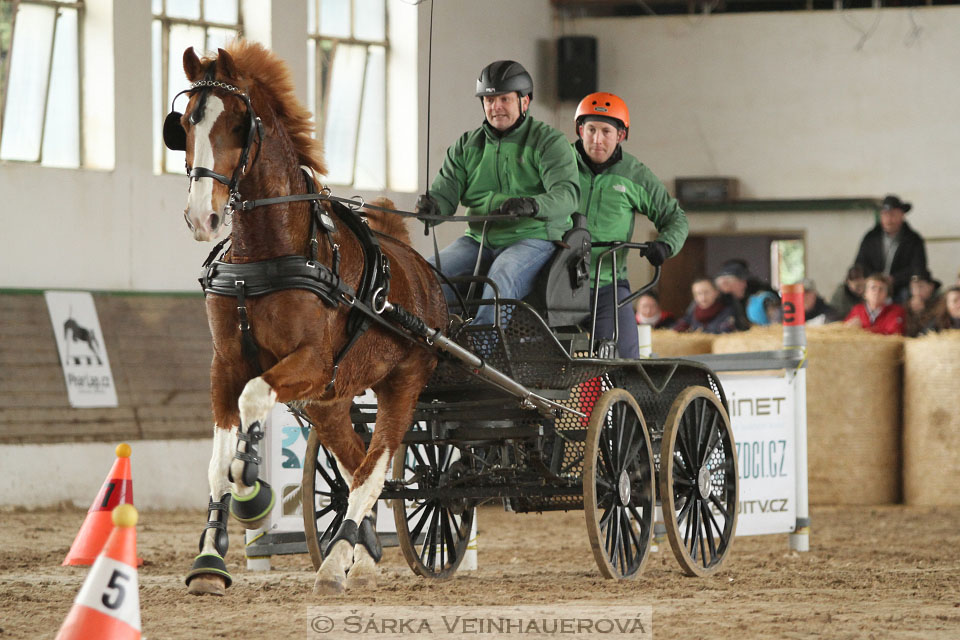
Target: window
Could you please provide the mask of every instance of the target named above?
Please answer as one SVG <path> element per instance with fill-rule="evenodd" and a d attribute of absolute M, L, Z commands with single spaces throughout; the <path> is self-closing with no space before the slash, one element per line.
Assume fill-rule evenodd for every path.
<path fill-rule="evenodd" d="M 188 88 L 189 84 L 183 72 L 182 61 L 183 52 L 193 45 L 199 56 L 224 46 L 238 36 L 243 35 L 243 15 L 239 0 L 152 0 L 153 20 L 152 30 L 153 50 L 154 136 L 154 168 L 157 173 L 170 172 L 183 173 L 184 152 L 169 151 L 162 143 L 162 121 L 170 109 L 171 99 L 181 90 Z"/>
<path fill-rule="evenodd" d="M 0 0 L 0 55 L 2 59 L 2 73 L 0 133 L 0 159 L 37 163 L 54 167 L 80 167 L 83 144 L 81 122 L 81 42 L 80 29 L 83 18 L 84 2 Z"/>
<path fill-rule="evenodd" d="M 398 107 L 416 104 L 416 53 L 417 11 L 414 3 L 397 0 L 308 0 L 308 50 L 309 108 L 316 114 L 317 134 L 323 140 L 329 171 L 326 182 L 337 185 L 350 185 L 359 189 L 412 191 L 416 189 L 416 110 Z"/>

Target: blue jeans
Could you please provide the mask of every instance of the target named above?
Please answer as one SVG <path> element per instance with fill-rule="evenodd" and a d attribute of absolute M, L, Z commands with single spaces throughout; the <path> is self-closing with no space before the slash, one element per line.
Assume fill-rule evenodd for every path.
<path fill-rule="evenodd" d="M 485 275 L 495 283 L 501 298 L 523 299 L 532 291 L 537 274 L 553 254 L 556 248 L 552 242 L 540 239 L 525 239 L 505 247 L 494 249 L 485 246 L 481 249 L 480 243 L 468 236 L 461 236 L 440 252 L 440 267 L 443 274 L 449 277 L 472 275 L 477 261 L 477 255 L 480 250 L 480 264 L 479 275 Z M 474 321 L 478 324 L 493 324 L 494 308 L 492 304 L 480 306 Z M 491 300 L 495 296 L 492 287 L 485 283 L 480 297 Z M 444 284 L 443 289 L 448 303 L 457 303 L 456 295 Z M 436 266 L 434 258 L 430 257 L 428 261 Z"/>
<path fill-rule="evenodd" d="M 619 324 L 619 331 L 617 342 L 619 357 L 634 359 L 639 358 L 639 346 L 636 320 L 631 304 L 622 306 L 616 311 Z M 613 338 L 614 330 L 614 285 L 610 284 L 600 288 L 597 300 L 596 328 L 594 339 L 595 344 L 602 340 L 609 340 Z M 616 286 L 618 299 L 622 301 L 631 293 L 630 283 L 626 280 L 619 280 Z M 593 304 L 594 290 L 591 290 L 591 307 Z"/>

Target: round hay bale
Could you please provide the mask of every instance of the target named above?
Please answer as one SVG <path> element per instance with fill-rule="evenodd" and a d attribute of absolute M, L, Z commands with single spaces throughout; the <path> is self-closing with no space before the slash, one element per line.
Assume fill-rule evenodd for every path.
<path fill-rule="evenodd" d="M 812 504 L 882 504 L 898 502 L 900 498 L 901 406 L 901 373 L 903 339 L 898 336 L 882 336 L 838 323 L 807 328 L 807 408 L 809 499 Z M 783 349 L 782 327 L 778 325 L 717 337 L 713 347 L 714 353 L 737 353 Z"/>
<path fill-rule="evenodd" d="M 667 329 L 656 329 L 651 332 L 653 357 L 670 358 L 685 355 L 705 354 L 711 352 L 712 345 L 717 336 L 698 332 L 682 333 Z"/>
<path fill-rule="evenodd" d="M 956 390 L 960 376 L 960 331 L 948 331 L 938 334 L 907 341 L 905 352 L 903 460 L 904 499 L 907 504 L 931 506 L 960 505 L 960 496 L 956 489 L 960 476 L 960 393 Z"/>

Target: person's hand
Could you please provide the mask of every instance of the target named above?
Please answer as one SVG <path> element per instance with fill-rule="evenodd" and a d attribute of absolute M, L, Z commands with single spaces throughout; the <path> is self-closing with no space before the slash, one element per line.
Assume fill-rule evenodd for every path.
<path fill-rule="evenodd" d="M 533 217 L 537 215 L 539 211 L 539 206 L 535 199 L 531 197 L 512 197 L 503 202 L 499 209 L 499 215 L 512 215 L 520 217 Z"/>
<path fill-rule="evenodd" d="M 854 316 L 843 323 L 847 326 L 856 327 L 860 328 L 862 325 L 859 317 Z"/>
<path fill-rule="evenodd" d="M 664 242 L 658 240 L 649 244 L 646 253 L 647 260 L 655 267 L 661 266 L 671 254 L 671 249 L 669 245 Z"/>
<path fill-rule="evenodd" d="M 432 215 L 441 215 L 439 205 L 435 199 L 428 194 L 421 194 L 418 198 L 415 205 L 415 212 L 419 214 Z"/>

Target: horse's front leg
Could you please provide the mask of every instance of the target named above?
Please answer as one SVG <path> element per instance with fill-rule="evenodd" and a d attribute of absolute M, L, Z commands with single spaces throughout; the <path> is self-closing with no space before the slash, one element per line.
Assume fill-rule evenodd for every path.
<path fill-rule="evenodd" d="M 236 429 L 214 427 L 213 449 L 208 471 L 208 480 L 210 488 L 207 525 L 201 535 L 198 554 L 186 579 L 189 593 L 197 595 L 223 595 L 232 582 L 232 578 L 227 570 L 224 560 L 229 544 L 227 529 L 228 513 L 231 495 L 228 471 L 236 446 Z"/>
<path fill-rule="evenodd" d="M 275 502 L 274 491 L 267 482 L 259 478 L 259 470 L 262 460 L 259 454 L 259 442 L 263 438 L 266 419 L 277 401 L 277 394 L 262 377 L 255 377 L 247 382 L 239 398 L 240 426 L 236 433 L 236 450 L 229 465 L 228 478 L 233 484 L 233 492 L 230 508 L 230 513 L 248 529 L 257 529 L 263 524 Z"/>

